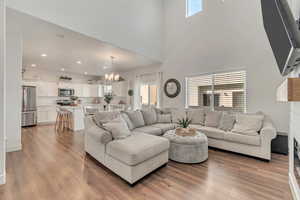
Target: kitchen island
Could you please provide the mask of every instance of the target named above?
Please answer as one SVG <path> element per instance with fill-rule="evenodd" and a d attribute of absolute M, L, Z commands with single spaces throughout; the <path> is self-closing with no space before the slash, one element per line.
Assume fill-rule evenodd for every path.
<path fill-rule="evenodd" d="M 72 125 L 71 130 L 74 131 L 79 131 L 84 129 L 84 119 L 85 115 L 84 114 L 83 107 L 80 105 L 76 106 L 58 106 L 60 109 L 65 110 L 66 110 L 72 113 Z"/>

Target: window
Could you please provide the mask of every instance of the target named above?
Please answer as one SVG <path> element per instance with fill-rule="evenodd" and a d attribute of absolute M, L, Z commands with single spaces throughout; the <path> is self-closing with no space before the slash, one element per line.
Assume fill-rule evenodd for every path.
<path fill-rule="evenodd" d="M 152 105 L 157 106 L 157 85 L 153 84 L 142 84 L 140 88 L 140 90 L 141 102 L 143 106 L 147 106 Z"/>
<path fill-rule="evenodd" d="M 186 0 L 186 17 L 189 17 L 193 15 L 197 14 L 197 13 L 202 11 L 202 0 Z"/>
<path fill-rule="evenodd" d="M 186 78 L 187 88 L 186 93 L 186 107 L 205 107 L 210 108 L 213 110 L 225 111 L 246 112 L 246 93 L 245 89 L 246 81 L 246 71 L 234 71 L 236 72 L 221 73 L 191 77 Z"/>

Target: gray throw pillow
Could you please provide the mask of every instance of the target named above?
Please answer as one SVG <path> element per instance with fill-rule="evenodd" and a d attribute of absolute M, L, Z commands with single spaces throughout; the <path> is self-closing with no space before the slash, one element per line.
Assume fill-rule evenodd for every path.
<path fill-rule="evenodd" d="M 257 133 L 261 130 L 263 123 L 264 117 L 263 115 L 247 114 L 237 114 L 236 118 L 236 122 L 232 131 L 233 132 L 234 132 L 246 135 L 255 136 L 259 134 Z"/>
<path fill-rule="evenodd" d="M 223 114 L 221 118 L 220 124 L 219 125 L 219 129 L 226 131 L 229 131 L 233 129 L 236 118 L 235 115 L 232 115 L 224 113 Z"/>
<path fill-rule="evenodd" d="M 127 112 L 126 113 L 131 121 L 135 129 L 136 128 L 137 128 L 145 126 L 145 122 L 143 118 L 143 116 L 140 110 L 135 111 Z"/>
<path fill-rule="evenodd" d="M 157 122 L 160 123 L 172 123 L 172 119 L 171 114 L 158 114 L 157 117 Z"/>
<path fill-rule="evenodd" d="M 112 134 L 113 139 L 117 140 L 122 139 L 124 139 L 130 136 L 131 134 L 131 133 L 125 121 L 122 117 L 118 117 L 118 118 L 111 121 L 105 124 L 104 123 L 104 128 Z"/>
<path fill-rule="evenodd" d="M 126 122 L 129 129 L 132 130 L 135 128 L 132 122 L 127 114 L 128 113 L 122 112 L 121 111 L 121 116 L 125 121 Z"/>
<path fill-rule="evenodd" d="M 191 109 L 187 111 L 187 117 L 191 120 L 193 121 L 190 123 L 194 124 L 197 124 L 204 125 L 205 119 L 205 111 L 202 109 Z"/>
<path fill-rule="evenodd" d="M 142 110 L 141 111 L 143 115 L 144 120 L 146 125 L 151 125 L 157 122 L 157 115 L 156 111 L 152 108 L 148 109 Z"/>
<path fill-rule="evenodd" d="M 210 127 L 212 127 L 217 128 L 219 125 L 222 114 L 222 112 L 214 111 L 210 111 L 206 113 L 205 120 L 205 126 Z"/>

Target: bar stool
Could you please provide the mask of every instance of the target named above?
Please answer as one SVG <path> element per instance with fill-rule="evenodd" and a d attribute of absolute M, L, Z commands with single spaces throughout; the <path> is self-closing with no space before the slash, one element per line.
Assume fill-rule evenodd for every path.
<path fill-rule="evenodd" d="M 73 126 L 72 121 L 72 112 L 68 111 L 68 110 L 57 107 L 57 114 L 55 126 L 55 130 L 62 131 L 70 129 L 72 129 Z"/>

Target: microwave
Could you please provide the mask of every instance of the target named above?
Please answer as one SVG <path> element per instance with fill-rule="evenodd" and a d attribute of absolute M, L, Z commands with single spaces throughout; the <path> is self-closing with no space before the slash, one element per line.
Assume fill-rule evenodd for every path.
<path fill-rule="evenodd" d="M 74 89 L 64 88 L 59 88 L 58 91 L 58 96 L 61 97 L 70 97 L 75 95 L 75 90 Z"/>

